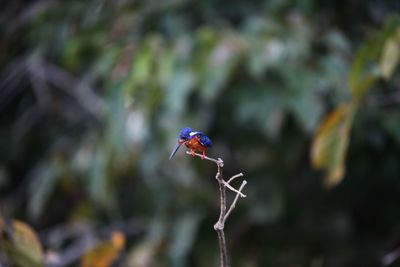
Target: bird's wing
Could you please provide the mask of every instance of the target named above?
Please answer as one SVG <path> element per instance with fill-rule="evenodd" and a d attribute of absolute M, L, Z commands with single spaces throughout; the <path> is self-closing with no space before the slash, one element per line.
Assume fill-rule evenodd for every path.
<path fill-rule="evenodd" d="M 206 147 L 210 147 L 212 146 L 212 142 L 210 138 L 208 136 L 201 132 L 197 132 L 196 136 L 198 137 L 201 144 Z"/>

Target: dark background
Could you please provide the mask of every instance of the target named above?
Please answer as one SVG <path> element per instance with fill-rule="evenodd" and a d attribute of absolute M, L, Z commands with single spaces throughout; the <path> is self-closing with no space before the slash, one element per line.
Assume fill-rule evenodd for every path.
<path fill-rule="evenodd" d="M 322 120 L 341 103 L 351 99 L 347 80 L 357 49 L 382 30 L 386 22 L 400 10 L 400 1 L 351 0 L 347 1 L 280 0 L 263 1 L 181 0 L 151 1 L 104 0 L 78 1 L 14 1 L 0 5 L 0 202 L 2 215 L 28 222 L 37 232 L 45 249 L 61 254 L 76 240 L 89 233 L 101 240 L 112 229 L 121 229 L 128 239 L 125 249 L 115 266 L 218 266 L 217 238 L 213 226 L 219 214 L 215 164 L 185 155 L 182 148 L 170 162 L 168 156 L 181 129 L 188 126 L 208 134 L 215 144 L 206 154 L 224 159 L 226 178 L 242 171 L 248 183 L 244 191 L 249 196 L 241 200 L 225 226 L 232 266 L 337 267 L 400 266 L 396 252 L 392 264 L 384 256 L 400 247 L 400 116 L 399 99 L 400 75 L 396 70 L 390 79 L 378 81 L 362 100 L 354 119 L 345 163 L 346 175 L 336 186 L 325 186 L 323 171 L 313 170 L 310 161 L 310 150 L 315 133 Z M 66 237 L 78 222 L 87 226 L 78 236 Z M 69 228 L 56 237 L 48 238 L 59 227 Z"/>

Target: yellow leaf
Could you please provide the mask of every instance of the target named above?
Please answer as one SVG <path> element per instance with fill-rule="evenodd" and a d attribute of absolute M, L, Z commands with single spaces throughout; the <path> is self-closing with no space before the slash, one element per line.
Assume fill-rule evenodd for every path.
<path fill-rule="evenodd" d="M 349 142 L 351 126 L 356 108 L 356 103 L 347 103 L 339 106 L 324 119 L 316 133 L 313 142 L 311 150 L 311 162 L 315 169 L 323 169 L 327 171 L 325 182 L 327 186 L 331 187 L 339 183 L 342 179 L 345 173 L 345 158 L 347 149 Z"/>
<path fill-rule="evenodd" d="M 110 267 L 112 264 L 118 257 L 121 251 L 125 245 L 125 237 L 123 233 L 117 231 L 113 232 L 110 240 L 104 241 L 84 255 L 81 262 L 81 267 Z"/>
<path fill-rule="evenodd" d="M 398 63 L 400 56 L 400 42 L 394 38 L 389 38 L 385 43 L 380 61 L 380 66 L 383 77 L 387 80 L 390 78 L 394 71 Z"/>
<path fill-rule="evenodd" d="M 13 266 L 22 267 L 38 267 L 43 266 L 44 259 L 42 247 L 40 242 L 34 230 L 27 224 L 21 221 L 17 220 L 12 220 L 8 222 L 2 218 L 0 218 L 0 249 L 4 251 L 8 259 Z"/>

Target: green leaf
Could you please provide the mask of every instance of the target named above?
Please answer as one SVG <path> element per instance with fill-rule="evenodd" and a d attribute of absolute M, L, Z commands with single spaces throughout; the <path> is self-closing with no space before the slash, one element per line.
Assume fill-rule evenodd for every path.
<path fill-rule="evenodd" d="M 377 80 L 383 76 L 387 80 L 393 72 L 399 59 L 400 20 L 399 17 L 395 17 L 388 20 L 383 30 L 374 35 L 358 50 L 350 71 L 348 82 L 353 97 L 357 100 L 363 97 L 368 90 L 373 87 Z"/>
<path fill-rule="evenodd" d="M 151 50 L 149 47 L 145 46 L 145 47 L 138 51 L 135 57 L 133 65 L 133 70 L 132 74 L 133 76 L 132 78 L 139 84 L 145 83 L 148 79 L 150 75 L 151 64 L 152 60 L 152 55 Z"/>
<path fill-rule="evenodd" d="M 202 89 L 201 93 L 204 99 L 211 100 L 217 97 L 231 76 L 235 68 L 239 62 L 240 56 L 244 53 L 245 45 L 239 36 L 227 34 L 225 37 L 224 35 L 208 56 L 207 61 L 203 66 L 201 84 Z"/>
<path fill-rule="evenodd" d="M 170 49 L 164 49 L 157 62 L 157 74 L 158 82 L 159 82 L 161 86 L 166 86 L 172 77 L 175 65 L 176 60 L 176 56 L 174 53 L 173 49 L 169 48 Z"/>
<path fill-rule="evenodd" d="M 267 90 L 257 90 L 256 85 L 246 84 L 240 93 L 236 93 L 233 97 L 234 101 L 237 102 L 241 101 L 241 105 L 237 106 L 234 111 L 234 117 L 240 125 L 248 125 L 250 124 L 267 134 L 271 138 L 278 138 L 280 130 L 283 123 L 285 108 L 286 103 L 281 91 L 277 88 L 272 88 L 272 86 Z"/>
<path fill-rule="evenodd" d="M 250 74 L 254 76 L 255 78 L 260 79 L 264 73 L 268 68 L 273 66 L 277 66 L 283 62 L 284 58 L 285 47 L 283 41 L 275 37 L 270 38 L 265 38 L 265 40 L 258 38 L 253 38 L 250 43 L 251 48 L 249 49 L 248 62 L 248 66 Z"/>
<path fill-rule="evenodd" d="M 170 80 L 168 86 L 167 84 L 165 99 L 166 104 L 170 110 L 176 112 L 176 114 L 183 112 L 186 102 L 187 97 L 192 90 L 194 86 L 195 78 L 194 74 L 188 69 L 182 69 L 177 69 Z"/>
<path fill-rule="evenodd" d="M 358 100 L 364 96 L 367 91 L 371 88 L 380 76 L 380 71 L 377 62 L 380 54 L 382 39 L 377 37 L 376 39 L 373 39 L 360 48 L 356 54 L 354 61 L 350 70 L 348 81 L 349 87 L 353 97 Z"/>
<path fill-rule="evenodd" d="M 160 49 L 160 40 L 158 36 L 149 36 L 142 44 L 134 55 L 132 66 L 132 70 L 128 76 L 124 86 L 124 91 L 128 92 L 132 92 L 138 86 L 144 86 L 148 84 L 153 78 L 153 72 L 155 61 L 158 55 L 157 51 L 161 50 Z"/>

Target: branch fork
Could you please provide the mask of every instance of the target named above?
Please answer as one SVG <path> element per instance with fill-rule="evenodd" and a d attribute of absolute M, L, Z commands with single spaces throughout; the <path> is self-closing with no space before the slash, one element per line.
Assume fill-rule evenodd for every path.
<path fill-rule="evenodd" d="M 226 181 L 223 177 L 222 170 L 224 163 L 221 158 L 216 159 L 208 157 L 198 153 L 194 153 L 194 154 L 189 151 L 185 152 L 189 155 L 200 157 L 200 158 L 214 162 L 217 166 L 217 172 L 215 177 L 219 185 L 220 199 L 220 213 L 218 221 L 214 224 L 214 228 L 218 235 L 220 254 L 220 267 L 228 267 L 228 256 L 224 231 L 225 222 L 235 208 L 239 197 L 245 198 L 247 196 L 241 192 L 247 183 L 247 181 L 243 180 L 238 190 L 230 185 L 235 179 L 244 176 L 242 172 L 233 176 Z M 226 189 L 228 189 L 236 194 L 234 199 L 227 210 L 226 195 Z"/>

